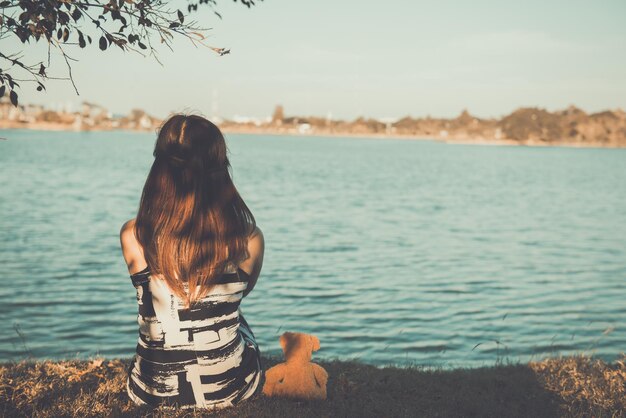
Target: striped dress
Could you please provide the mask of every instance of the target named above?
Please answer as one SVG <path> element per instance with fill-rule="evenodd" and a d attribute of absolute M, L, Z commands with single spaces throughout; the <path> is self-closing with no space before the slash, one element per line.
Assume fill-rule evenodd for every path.
<path fill-rule="evenodd" d="M 219 279 L 208 295 L 200 300 L 189 309 L 184 309 L 183 301 L 169 289 L 165 281 L 156 276 L 152 276 L 147 268 L 130 276 L 137 293 L 139 334 L 135 355 L 128 370 L 127 382 L 127 393 L 134 404 L 166 407 L 220 409 L 260 394 L 265 378 L 259 349 L 254 336 L 241 311 L 240 303 L 250 278 L 245 271 L 232 266 Z M 185 289 L 188 293 L 188 285 L 184 282 Z"/>

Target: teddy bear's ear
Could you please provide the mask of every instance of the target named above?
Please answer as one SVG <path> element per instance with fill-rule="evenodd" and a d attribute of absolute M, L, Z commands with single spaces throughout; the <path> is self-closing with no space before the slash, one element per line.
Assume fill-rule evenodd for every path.
<path fill-rule="evenodd" d="M 310 339 L 311 345 L 311 349 L 312 351 L 316 351 L 320 349 L 320 343 L 319 339 L 315 336 L 312 336 L 311 334 Z"/>
<path fill-rule="evenodd" d="M 280 336 L 279 341 L 283 351 L 284 352 L 286 353 L 287 347 L 287 346 L 292 338 L 291 338 L 293 333 L 289 332 L 285 332 Z"/>

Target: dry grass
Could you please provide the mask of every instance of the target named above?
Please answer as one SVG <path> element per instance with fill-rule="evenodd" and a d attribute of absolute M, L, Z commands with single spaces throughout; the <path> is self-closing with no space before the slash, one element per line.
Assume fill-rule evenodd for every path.
<path fill-rule="evenodd" d="M 562 399 L 563 414 L 570 416 L 626 416 L 626 355 L 613 364 L 607 364 L 599 360 L 583 356 L 575 356 L 555 359 L 549 359 L 539 362 L 529 363 L 529 367 L 537 374 L 542 385 L 548 390 L 558 395 Z"/>
<path fill-rule="evenodd" d="M 429 370 L 417 367 L 399 368 L 378 368 L 356 362 L 327 361 L 320 363 L 330 372 L 327 401 L 295 401 L 262 397 L 246 401 L 234 408 L 211 414 L 205 411 L 172 411 L 135 406 L 128 398 L 125 387 L 126 370 L 131 359 L 115 360 L 24 361 L 0 364 L 0 415 L 10 417 L 28 416 L 49 417 L 133 416 L 178 417 L 216 416 L 221 417 L 331 417 L 460 416 L 494 417 L 525 416 L 539 417 L 569 416 L 626 417 L 626 357 L 610 365 L 590 357 L 579 356 L 550 359 L 525 365 L 501 365 L 477 369 Z M 269 368 L 279 360 L 270 358 L 264 362 Z"/>

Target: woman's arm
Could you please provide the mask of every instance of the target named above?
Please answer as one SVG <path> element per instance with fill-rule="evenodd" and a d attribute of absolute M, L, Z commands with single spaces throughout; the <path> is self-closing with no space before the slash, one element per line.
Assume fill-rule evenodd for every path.
<path fill-rule="evenodd" d="M 264 237 L 260 228 L 256 227 L 254 231 L 248 240 L 248 247 L 249 257 L 238 266 L 249 275 L 248 285 L 243 294 L 244 298 L 253 289 L 261 272 L 264 254 Z"/>
<path fill-rule="evenodd" d="M 128 268 L 129 273 L 133 274 L 142 270 L 147 266 L 143 253 L 143 250 L 137 241 L 134 232 L 135 218 L 126 222 L 122 227 L 120 231 L 120 241 L 122 252 Z"/>

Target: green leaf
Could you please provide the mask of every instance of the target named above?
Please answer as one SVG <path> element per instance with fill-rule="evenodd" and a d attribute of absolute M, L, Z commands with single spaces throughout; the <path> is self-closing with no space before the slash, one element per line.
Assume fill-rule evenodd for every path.
<path fill-rule="evenodd" d="M 108 44 L 106 38 L 103 36 L 101 36 L 99 40 L 99 48 L 104 51 L 105 50 L 107 49 Z"/>
<path fill-rule="evenodd" d="M 6 86 L 5 85 L 1 85 L 3 86 L 0 86 L 0 98 L 5 96 L 4 95 L 6 90 Z"/>

